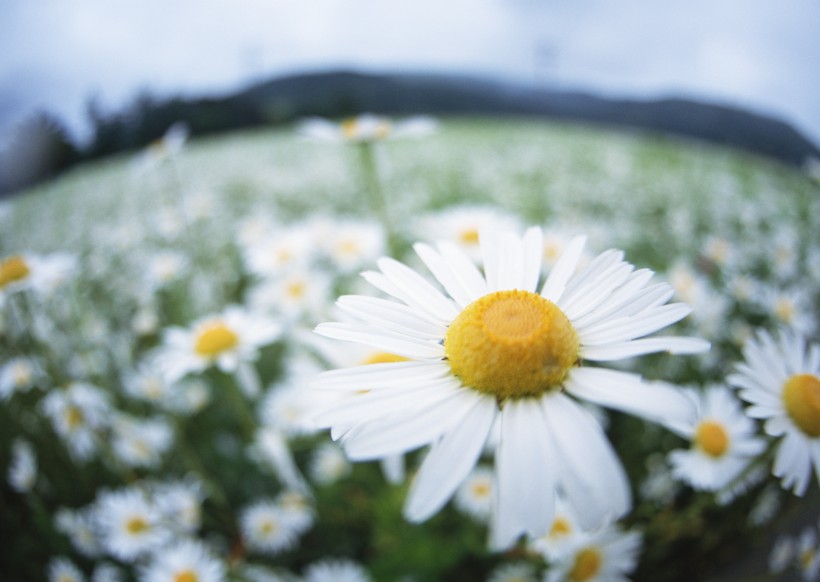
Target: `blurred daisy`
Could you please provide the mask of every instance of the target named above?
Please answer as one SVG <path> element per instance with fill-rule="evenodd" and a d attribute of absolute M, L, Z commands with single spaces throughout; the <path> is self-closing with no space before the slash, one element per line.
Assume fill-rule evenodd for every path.
<path fill-rule="evenodd" d="M 296 546 L 298 541 L 299 531 L 286 517 L 281 507 L 276 502 L 264 500 L 266 501 L 258 501 L 247 507 L 240 513 L 239 522 L 245 544 L 252 550 L 271 555 L 277 555 Z"/>
<path fill-rule="evenodd" d="M 104 491 L 98 498 L 94 505 L 95 519 L 100 532 L 100 540 L 105 550 L 113 556 L 125 562 L 131 562 L 144 555 L 159 548 L 169 541 L 170 533 L 161 523 L 162 515 L 140 489 L 128 488 L 115 491 Z"/>
<path fill-rule="evenodd" d="M 166 382 L 151 358 L 139 363 L 136 368 L 124 374 L 121 385 L 126 395 L 142 401 L 154 404 L 160 404 L 170 397 L 172 392 L 170 383 Z"/>
<path fill-rule="evenodd" d="M 802 579 L 811 582 L 816 581 L 820 572 L 820 544 L 818 546 L 817 531 L 814 527 L 810 526 L 804 529 L 797 539 L 796 555 L 798 568 L 802 575 Z"/>
<path fill-rule="evenodd" d="M 89 507 L 76 510 L 65 508 L 60 508 L 55 515 L 55 528 L 68 537 L 73 547 L 84 556 L 91 557 L 98 557 L 102 551 L 98 538 L 93 510 Z"/>
<path fill-rule="evenodd" d="M 456 508 L 474 518 L 480 522 L 485 523 L 490 519 L 494 489 L 493 483 L 494 475 L 490 468 L 483 466 L 476 466 L 460 486 L 454 496 L 454 504 Z"/>
<path fill-rule="evenodd" d="M 795 539 L 790 536 L 784 535 L 780 535 L 775 541 L 769 555 L 768 562 L 769 572 L 775 574 L 781 574 L 791 566 L 795 560 L 797 547 Z"/>
<path fill-rule="evenodd" d="M 336 444 L 329 441 L 318 446 L 313 452 L 310 460 L 309 469 L 309 473 L 312 480 L 321 485 L 330 485 L 336 482 L 343 477 L 347 476 L 351 471 L 351 466 L 341 448 Z"/>
<path fill-rule="evenodd" d="M 303 268 L 312 263 L 316 250 L 316 243 L 313 230 L 310 224 L 305 223 L 290 226 L 286 228 L 279 227 L 261 241 L 252 243 L 243 248 L 243 257 L 249 272 L 259 278 L 278 277 L 284 272 L 298 267 Z"/>
<path fill-rule="evenodd" d="M 31 490 L 36 482 L 37 474 L 37 462 L 34 449 L 31 444 L 26 441 L 17 438 L 12 444 L 11 451 L 11 458 L 8 468 L 8 481 L 10 486 L 16 491 L 20 493 L 25 493 Z"/>
<path fill-rule="evenodd" d="M 525 532 L 537 537 L 548 532 L 554 513 L 553 494 L 560 488 L 585 528 L 624 514 L 631 506 L 628 480 L 600 425 L 574 397 L 664 422 L 690 422 L 695 409 L 687 398 L 669 386 L 644 383 L 638 375 L 579 364 L 591 361 L 611 361 L 659 351 L 690 353 L 706 350 L 708 343 L 690 337 L 643 337 L 685 317 L 691 309 L 683 304 L 665 305 L 674 291 L 666 284 L 647 285 L 653 274 L 624 262 L 620 251 L 606 251 L 577 274 L 576 264 L 583 251 L 584 238 L 575 239 L 538 292 L 542 243 L 540 229 L 532 228 L 522 237 L 481 233 L 484 274 L 453 243 L 444 241 L 436 249 L 420 243 L 414 248 L 450 296 L 445 296 L 423 277 L 401 263 L 385 257 L 378 262 L 381 272 L 364 273 L 367 280 L 401 302 L 362 296 L 345 297 L 338 306 L 360 322 L 321 324 L 316 330 L 327 337 L 363 343 L 407 358 L 411 361 L 354 367 L 321 374 L 314 387 L 351 395 L 316 416 L 317 423 L 332 428 L 352 459 L 374 459 L 433 444 L 411 485 L 403 513 L 411 521 L 423 521 L 438 511 L 466 478 L 480 456 L 495 423 L 500 423 L 495 465 L 497 492 L 491 524 L 492 546 L 506 548 Z"/>
<path fill-rule="evenodd" d="M 111 409 L 107 394 L 95 386 L 80 382 L 72 382 L 65 387 L 53 389 L 41 402 L 41 408 L 51 421 L 55 431 L 64 441 L 70 452 L 76 459 L 84 461 L 90 459 L 97 450 L 101 431 L 108 426 Z"/>
<path fill-rule="evenodd" d="M 371 578 L 367 571 L 359 564 L 349 559 L 339 558 L 326 558 L 316 562 L 312 563 L 305 568 L 302 577 L 303 582 L 370 582 Z"/>
<path fill-rule="evenodd" d="M 678 432 L 693 444 L 689 450 L 676 450 L 668 453 L 674 475 L 698 489 L 714 491 L 724 488 L 739 477 L 753 459 L 765 450 L 766 444 L 764 440 L 756 436 L 756 425 L 744 412 L 740 404 L 728 388 L 713 386 L 694 396 L 698 403 L 698 417 L 695 423 L 681 428 Z"/>
<path fill-rule="evenodd" d="M 29 289 L 38 294 L 44 295 L 49 293 L 66 280 L 75 269 L 76 260 L 73 255 L 66 253 L 54 253 L 47 255 L 41 255 L 30 253 L 22 253 L 4 257 L 0 256 L 0 305 L 3 304 L 4 297 L 13 293 Z"/>
<path fill-rule="evenodd" d="M 186 532 L 194 532 L 200 527 L 202 518 L 202 504 L 205 498 L 204 488 L 200 482 L 192 479 L 159 484 L 153 494 L 153 503 L 162 515 L 164 521 L 174 527 Z"/>
<path fill-rule="evenodd" d="M 538 553 L 548 560 L 553 560 L 563 555 L 567 549 L 582 533 L 577 520 L 566 503 L 559 494 L 556 499 L 556 509 L 552 524 L 548 533 L 542 536 L 530 540 L 529 547 L 534 551 Z"/>
<path fill-rule="evenodd" d="M 145 582 L 222 582 L 226 579 L 227 571 L 224 563 L 215 557 L 211 551 L 201 542 L 195 540 L 183 539 L 154 553 L 150 562 L 141 572 L 140 581 Z"/>
<path fill-rule="evenodd" d="M 169 127 L 162 136 L 149 143 L 135 159 L 134 164 L 134 169 L 139 172 L 146 171 L 179 155 L 183 150 L 190 136 L 190 127 L 184 122 L 176 122 Z"/>
<path fill-rule="evenodd" d="M 165 329 L 163 344 L 156 353 L 157 363 L 167 382 L 174 382 L 188 374 L 201 372 L 214 365 L 225 373 L 234 373 L 242 362 L 254 362 L 258 356 L 259 348 L 272 342 L 279 337 L 281 327 L 277 322 L 250 312 L 236 306 L 230 306 L 222 313 L 201 318 L 188 329 L 173 327 Z"/>
<path fill-rule="evenodd" d="M 275 498 L 275 502 L 281 509 L 285 518 L 299 533 L 303 533 L 312 527 L 315 520 L 315 512 L 309 497 L 303 491 L 296 489 L 290 489 L 282 492 Z"/>
<path fill-rule="evenodd" d="M 263 426 L 256 431 L 248 453 L 250 458 L 261 465 L 271 468 L 283 485 L 290 488 L 307 491 L 308 487 L 294 459 L 284 432 L 272 426 Z"/>
<path fill-rule="evenodd" d="M 380 224 L 371 221 L 337 220 L 322 221 L 317 227 L 316 237 L 324 253 L 330 260 L 335 269 L 343 273 L 350 273 L 375 260 L 385 252 L 386 238 L 384 229 Z"/>
<path fill-rule="evenodd" d="M 751 417 L 765 420 L 764 429 L 771 436 L 782 437 L 775 458 L 773 474 L 781 479 L 782 486 L 798 495 L 803 495 L 811 478 L 812 465 L 820 480 L 820 346 L 808 343 L 793 331 L 782 330 L 776 338 L 763 329 L 745 345 L 743 352 L 745 361 L 736 367 L 737 372 L 728 377 L 729 383 L 739 388 L 741 397 L 751 405 L 746 411 Z"/>
<path fill-rule="evenodd" d="M 162 250 L 154 254 L 148 258 L 146 267 L 144 271 L 144 283 L 148 291 L 153 292 L 166 286 L 178 279 L 185 273 L 189 266 L 189 260 L 183 253 L 173 250 Z"/>
<path fill-rule="evenodd" d="M 452 242 L 472 259 L 476 261 L 481 260 L 481 248 L 479 242 L 479 232 L 487 232 L 516 231 L 520 229 L 520 220 L 512 215 L 495 207 L 466 205 L 454 207 L 423 217 L 414 230 L 419 238 L 424 238 L 427 233 L 437 233 L 437 239 Z"/>
<path fill-rule="evenodd" d="M 110 563 L 97 563 L 91 577 L 91 582 L 125 582 L 126 578 L 124 572 L 116 566 Z"/>
<path fill-rule="evenodd" d="M 20 393 L 27 392 L 45 377 L 45 373 L 41 365 L 38 360 L 27 357 L 16 357 L 10 359 L 0 366 L 0 401 L 9 400 L 14 393 Z"/>
<path fill-rule="evenodd" d="M 817 323 L 817 317 L 813 307 L 814 303 L 811 289 L 807 287 L 795 287 L 784 289 L 769 286 L 763 287 L 761 297 L 763 303 L 762 307 L 771 314 L 777 324 L 789 327 L 804 335 L 809 336 L 814 333 Z"/>
<path fill-rule="evenodd" d="M 161 461 L 162 457 L 173 444 L 173 432 L 167 421 L 161 418 L 140 419 L 119 413 L 114 416 L 111 426 L 112 430 L 112 446 L 114 453 L 126 466 L 133 467 L 150 468 L 157 467 Z"/>
<path fill-rule="evenodd" d="M 72 562 L 68 558 L 62 557 L 57 557 L 50 560 L 48 568 L 48 582 L 85 582 L 86 578 L 80 569 Z"/>
<path fill-rule="evenodd" d="M 289 323 L 303 319 L 315 321 L 331 302 L 330 298 L 331 278 L 319 268 L 292 268 L 278 277 L 268 279 L 254 286 L 248 294 L 248 303 L 257 312 L 273 314 Z"/>
<path fill-rule="evenodd" d="M 599 532 L 583 535 L 574 541 L 572 548 L 552 563 L 544 582 L 628 582 L 628 575 L 636 567 L 641 547 L 641 535 L 636 532 L 623 532 L 612 525 Z"/>
<path fill-rule="evenodd" d="M 497 567 L 492 571 L 487 579 L 487 582 L 536 582 L 537 580 L 535 569 L 532 564 L 525 562 L 516 562 L 503 564 Z"/>
<path fill-rule="evenodd" d="M 409 137 L 422 137 L 435 132 L 437 128 L 437 122 L 432 118 L 425 116 L 417 116 L 398 121 L 394 121 L 386 117 L 367 113 L 345 119 L 339 123 L 316 117 L 306 119 L 299 124 L 297 132 L 306 137 L 320 141 L 364 143 L 396 138 Z"/>

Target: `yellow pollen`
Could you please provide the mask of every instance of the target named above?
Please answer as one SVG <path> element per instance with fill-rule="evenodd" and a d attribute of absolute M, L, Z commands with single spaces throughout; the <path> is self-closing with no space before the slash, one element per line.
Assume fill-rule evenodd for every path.
<path fill-rule="evenodd" d="M 580 343 L 576 332 L 566 315 L 551 302 L 535 293 L 519 290 L 507 290 L 485 295 L 466 307 L 452 322 L 445 337 L 445 352 L 453 373 L 468 387 L 502 398 L 537 396 L 560 386 L 571 367 L 577 363 Z"/>
<path fill-rule="evenodd" d="M 717 422 L 708 420 L 700 423 L 695 431 L 694 440 L 696 445 L 707 454 L 712 457 L 717 458 L 725 454 L 729 446 L 729 437 L 727 432 L 723 425 Z"/>
<path fill-rule="evenodd" d="M 599 550 L 594 547 L 586 547 L 576 555 L 573 567 L 569 573 L 569 579 L 575 582 L 583 582 L 594 578 L 598 573 L 602 564 L 602 557 Z"/>
<path fill-rule="evenodd" d="M 784 384 L 782 395 L 786 412 L 796 425 L 807 435 L 813 438 L 820 437 L 820 378 L 811 374 L 799 374 L 790 377 Z"/>
<path fill-rule="evenodd" d="M 384 363 L 391 363 L 408 361 L 408 358 L 388 352 L 374 352 L 366 357 L 361 363 L 362 365 L 366 365 Z"/>
<path fill-rule="evenodd" d="M 572 533 L 572 528 L 570 524 L 566 519 L 560 517 L 555 519 L 548 535 L 554 538 L 564 536 Z"/>
<path fill-rule="evenodd" d="M 174 578 L 174 582 L 198 582 L 199 578 L 193 570 L 187 569 L 177 573 Z"/>
<path fill-rule="evenodd" d="M 126 529 L 128 533 L 133 534 L 138 534 L 150 528 L 147 521 L 137 515 L 128 520 L 126 524 Z"/>
<path fill-rule="evenodd" d="M 222 322 L 214 322 L 202 327 L 197 337 L 194 348 L 195 352 L 203 357 L 214 358 L 222 353 L 235 347 L 238 343 L 238 337 L 235 332 Z"/>
<path fill-rule="evenodd" d="M 462 230 L 459 234 L 459 239 L 461 243 L 469 245 L 474 245 L 478 244 L 479 240 L 479 231 L 475 228 L 470 228 Z"/>
<path fill-rule="evenodd" d="M 6 258 L 0 261 L 0 289 L 13 282 L 25 279 L 30 274 L 30 269 L 24 258 L 19 255 L 15 255 Z"/>

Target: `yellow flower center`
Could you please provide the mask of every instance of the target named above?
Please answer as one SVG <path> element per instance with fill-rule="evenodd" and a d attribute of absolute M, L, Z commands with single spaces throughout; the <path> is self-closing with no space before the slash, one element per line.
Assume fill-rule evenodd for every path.
<path fill-rule="evenodd" d="M 263 536 L 267 537 L 271 535 L 276 532 L 278 528 L 276 523 L 270 521 L 266 521 L 261 524 L 259 528 L 260 532 Z"/>
<path fill-rule="evenodd" d="M 556 305 L 535 293 L 519 290 L 497 291 L 483 296 L 466 307 L 454 320 L 448 330 L 445 340 L 446 356 L 453 372 L 468 387 L 496 396 L 500 399 L 540 395 L 562 383 L 571 367 L 578 361 L 579 341 L 577 334 L 568 318 Z"/>
<path fill-rule="evenodd" d="M 130 534 L 138 534 L 150 528 L 146 520 L 139 516 L 135 516 L 128 520 L 126 524 L 126 531 Z"/>
<path fill-rule="evenodd" d="M 479 231 L 475 228 L 466 228 L 459 233 L 459 238 L 461 243 L 468 245 L 475 245 L 479 243 Z"/>
<path fill-rule="evenodd" d="M 384 363 L 391 363 L 408 361 L 408 358 L 388 352 L 374 352 L 366 357 L 361 363 L 362 365 L 366 365 Z"/>
<path fill-rule="evenodd" d="M 64 418 L 69 431 L 73 431 L 83 424 L 84 419 L 82 411 L 75 406 L 70 405 L 65 409 Z"/>
<path fill-rule="evenodd" d="M 814 438 L 820 436 L 820 380 L 817 376 L 810 374 L 799 374 L 791 377 L 784 383 L 782 395 L 786 412 L 800 429 L 807 435 Z"/>
<path fill-rule="evenodd" d="M 286 295 L 293 299 L 299 299 L 303 298 L 306 294 L 307 290 L 307 286 L 304 281 L 298 280 L 289 282 L 286 286 Z"/>
<path fill-rule="evenodd" d="M 729 437 L 727 432 L 723 425 L 717 422 L 708 420 L 700 423 L 695 431 L 694 440 L 695 444 L 707 454 L 715 458 L 721 457 L 727 450 L 729 446 Z"/>
<path fill-rule="evenodd" d="M 349 140 L 356 138 L 359 132 L 359 121 L 355 118 L 350 118 L 345 120 L 341 124 L 341 132 L 344 138 Z"/>
<path fill-rule="evenodd" d="M 198 582 L 199 578 L 194 570 L 187 569 L 177 573 L 174 578 L 174 582 Z"/>
<path fill-rule="evenodd" d="M 575 582 L 583 582 L 591 579 L 597 575 L 601 567 L 603 561 L 600 551 L 594 547 L 587 547 L 580 551 L 575 557 L 574 565 L 569 573 L 569 579 Z"/>
<path fill-rule="evenodd" d="M 222 322 L 214 322 L 202 328 L 197 337 L 194 348 L 195 352 L 203 357 L 213 358 L 224 352 L 233 348 L 238 344 L 238 337 L 235 332 Z"/>
<path fill-rule="evenodd" d="M 561 517 L 557 517 L 554 521 L 549 533 L 549 537 L 556 538 L 564 536 L 572 533 L 572 528 L 568 520 Z"/>
<path fill-rule="evenodd" d="M 0 263 L 0 289 L 11 283 L 24 279 L 29 275 L 30 269 L 24 258 L 18 255 L 5 258 Z"/>

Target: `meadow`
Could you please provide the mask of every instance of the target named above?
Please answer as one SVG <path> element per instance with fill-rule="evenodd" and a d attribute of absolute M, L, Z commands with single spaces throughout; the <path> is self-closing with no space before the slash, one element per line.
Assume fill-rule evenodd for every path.
<path fill-rule="evenodd" d="M 403 137 L 398 128 L 357 139 L 344 127 L 312 138 L 294 127 L 257 130 L 204 139 L 159 142 L 146 150 L 83 166 L 4 202 L 0 210 L 0 506 L 0 568 L 3 580 L 303 580 L 446 581 L 471 580 L 769 580 L 816 577 L 820 569 L 820 347 L 820 182 L 805 172 L 745 153 L 661 136 L 534 120 L 446 119 Z M 579 270 L 609 248 L 621 249 L 626 261 L 669 286 L 693 310 L 667 333 L 709 341 L 709 351 L 621 358 L 609 366 L 682 391 L 704 417 L 711 393 L 722 393 L 724 420 L 740 431 L 711 454 L 712 462 L 736 442 L 749 441 L 730 467 L 692 469 L 681 453 L 711 448 L 698 441 L 697 427 L 588 404 L 623 466 L 632 500 L 629 512 L 588 533 L 560 503 L 552 527 L 539 537 L 523 535 L 507 548 L 488 546 L 494 487 L 492 443 L 446 505 L 421 524 L 406 520 L 401 510 L 426 447 L 372 461 L 352 462 L 325 428 L 312 422 L 317 401 L 310 386 L 320 372 L 366 362 L 360 346 L 323 337 L 313 331 L 322 322 L 345 320 L 334 304 L 339 296 L 379 294 L 359 273 L 376 270 L 379 256 L 390 255 L 430 278 L 412 245 L 447 241 L 480 264 L 479 233 L 509 229 L 520 234 L 529 226 L 541 227 L 542 273 L 550 273 L 579 235 L 587 236 Z M 778 432 L 762 412 L 750 414 L 743 361 L 755 371 L 750 342 L 758 341 L 771 359 L 773 343 L 782 338 L 806 369 L 788 371 L 809 383 L 797 405 L 785 404 L 791 424 Z M 775 460 L 796 431 L 813 457 Z"/>

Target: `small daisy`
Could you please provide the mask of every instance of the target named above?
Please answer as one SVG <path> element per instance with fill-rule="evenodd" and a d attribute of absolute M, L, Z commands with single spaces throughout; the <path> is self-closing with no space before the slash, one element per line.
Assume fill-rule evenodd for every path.
<path fill-rule="evenodd" d="M 386 236 L 383 227 L 379 224 L 371 221 L 335 220 L 321 223 L 317 226 L 316 238 L 324 253 L 339 272 L 350 273 L 375 260 L 385 252 Z"/>
<path fill-rule="evenodd" d="M 148 291 L 153 292 L 164 287 L 177 280 L 184 275 L 189 266 L 189 260 L 184 254 L 178 251 L 170 250 L 164 250 L 156 253 L 148 259 L 147 266 L 144 273 L 144 283 Z"/>
<path fill-rule="evenodd" d="M 277 555 L 296 546 L 300 532 L 286 516 L 280 505 L 273 501 L 257 501 L 243 510 L 240 515 L 239 521 L 242 534 L 246 544 L 251 550 L 270 555 Z"/>
<path fill-rule="evenodd" d="M 479 242 L 479 233 L 497 231 L 515 231 L 520 229 L 520 220 L 512 215 L 494 207 L 484 206 L 458 206 L 426 216 L 418 224 L 416 230 L 421 239 L 424 233 L 434 232 L 439 234 L 439 238 L 453 243 L 463 252 L 476 261 L 481 260 L 481 248 Z"/>
<path fill-rule="evenodd" d="M 88 460 L 96 453 L 99 443 L 100 433 L 108 426 L 111 408 L 107 394 L 95 386 L 80 382 L 72 382 L 66 387 L 53 389 L 41 402 L 41 408 L 50 419 L 55 431 L 65 442 L 71 454 L 77 459 L 83 461 Z"/>
<path fill-rule="evenodd" d="M 11 451 L 11 458 L 8 469 L 8 481 L 10 486 L 16 491 L 20 493 L 25 493 L 31 490 L 36 482 L 37 474 L 37 462 L 34 449 L 29 442 L 17 438 L 12 444 Z"/>
<path fill-rule="evenodd" d="M 189 479 L 159 485 L 153 495 L 153 502 L 162 515 L 165 522 L 170 523 L 174 527 L 186 532 L 194 532 L 200 527 L 202 519 L 202 504 L 205 498 L 204 488 L 201 483 L 195 480 Z"/>
<path fill-rule="evenodd" d="M 151 560 L 141 573 L 140 580 L 144 582 L 222 582 L 226 580 L 227 570 L 225 564 L 217 558 L 213 554 L 203 543 L 196 540 L 183 539 L 154 553 Z"/>
<path fill-rule="evenodd" d="M 555 515 L 552 524 L 548 533 L 540 537 L 530 540 L 529 547 L 534 551 L 538 553 L 548 560 L 552 560 L 563 555 L 568 547 L 583 533 L 578 523 L 570 508 L 561 496 L 557 496 Z"/>
<path fill-rule="evenodd" d="M 133 398 L 146 402 L 154 404 L 160 404 L 170 397 L 172 390 L 171 386 L 158 371 L 152 360 L 148 359 L 138 364 L 136 368 L 126 373 L 124 376 L 121 384 L 126 395 Z"/>
<path fill-rule="evenodd" d="M 486 582 L 536 582 L 537 578 L 535 568 L 532 564 L 525 562 L 514 562 L 500 565 L 492 571 Z"/>
<path fill-rule="evenodd" d="M 94 504 L 95 519 L 100 533 L 100 540 L 105 550 L 115 557 L 126 562 L 131 562 L 144 555 L 159 548 L 169 540 L 171 534 L 161 523 L 162 515 L 141 490 L 133 488 L 103 492 Z"/>
<path fill-rule="evenodd" d="M 60 507 L 55 516 L 55 528 L 68 537 L 73 547 L 82 554 L 88 557 L 96 557 L 100 555 L 101 549 L 97 534 L 94 513 L 89 507 L 83 509 L 75 510 Z"/>
<path fill-rule="evenodd" d="M 351 466 L 341 448 L 335 443 L 328 442 L 320 444 L 312 454 L 309 466 L 309 473 L 312 480 L 321 485 L 330 485 L 336 482 L 340 479 L 350 474 L 351 470 Z"/>
<path fill-rule="evenodd" d="M 369 143 L 389 139 L 405 137 L 421 137 L 436 132 L 437 124 L 435 120 L 426 116 L 417 116 L 398 121 L 394 121 L 386 117 L 366 113 L 355 117 L 348 118 L 339 123 L 335 123 L 329 120 L 321 118 L 309 118 L 300 123 L 297 130 L 303 136 L 321 141 L 336 142 Z"/>
<path fill-rule="evenodd" d="M 116 457 L 128 467 L 154 468 L 158 466 L 163 456 L 169 449 L 173 443 L 173 432 L 167 421 L 161 418 L 145 419 L 139 419 L 118 413 L 113 418 L 112 427 L 112 447 Z"/>
<path fill-rule="evenodd" d="M 818 546 L 817 531 L 814 527 L 810 526 L 804 529 L 797 539 L 796 557 L 798 568 L 801 573 L 803 580 L 811 582 L 815 581 L 820 573 L 820 544 Z"/>
<path fill-rule="evenodd" d="M 299 533 L 303 533 L 312 527 L 315 520 L 315 512 L 309 497 L 302 490 L 296 489 L 282 491 L 275 499 L 275 501 L 282 511 L 285 518 Z"/>
<path fill-rule="evenodd" d="M 795 562 L 797 547 L 796 540 L 790 536 L 782 535 L 776 539 L 769 555 L 768 562 L 769 572 L 775 574 L 783 573 L 787 569 Z"/>
<path fill-rule="evenodd" d="M 244 261 L 250 273 L 262 279 L 279 276 L 284 272 L 299 267 L 303 268 L 314 260 L 316 243 L 312 227 L 308 224 L 298 224 L 284 228 L 279 227 L 262 241 L 254 242 L 243 248 L 243 255 Z"/>
<path fill-rule="evenodd" d="M 488 522 L 491 514 L 493 493 L 494 489 L 493 482 L 494 476 L 492 470 L 485 466 L 476 466 L 454 494 L 454 504 L 456 508 L 483 523 Z"/>
<path fill-rule="evenodd" d="M 14 293 L 28 289 L 40 295 L 46 295 L 68 279 L 69 275 L 75 270 L 76 260 L 74 256 L 66 253 L 55 253 L 48 255 L 39 255 L 31 253 L 22 253 L 17 255 L 0 256 L 0 305 L 2 305 L 4 297 Z"/>
<path fill-rule="evenodd" d="M 756 436 L 756 425 L 744 412 L 740 404 L 728 388 L 714 386 L 695 396 L 698 401 L 698 418 L 693 425 L 680 428 L 681 436 L 690 440 L 693 446 L 688 450 L 674 450 L 669 455 L 674 475 L 698 489 L 714 491 L 724 488 L 740 476 L 754 458 L 765 450 L 766 444 L 764 440 Z"/>
<path fill-rule="evenodd" d="M 544 582 L 628 582 L 628 575 L 636 567 L 642 543 L 640 534 L 636 532 L 623 532 L 612 525 L 598 532 L 579 536 L 572 544 L 572 548 L 552 563 Z"/>
<path fill-rule="evenodd" d="M 359 564 L 349 559 L 339 558 L 326 558 L 308 565 L 304 571 L 302 577 L 303 582 L 370 582 L 371 578 L 367 571 Z"/>
<path fill-rule="evenodd" d="M 16 357 L 5 362 L 0 368 L 0 401 L 5 401 L 10 399 L 14 393 L 23 393 L 28 391 L 44 378 L 45 374 L 39 361 L 35 359 L 27 357 Z"/>
<path fill-rule="evenodd" d="M 170 126 L 162 136 L 149 143 L 138 156 L 134 159 L 134 170 L 138 172 L 143 172 L 159 165 L 168 160 L 172 159 L 180 154 L 183 150 L 190 136 L 190 128 L 185 122 L 176 122 Z"/>
<path fill-rule="evenodd" d="M 248 294 L 248 302 L 257 312 L 274 314 L 289 323 L 305 318 L 315 322 L 331 302 L 331 277 L 321 269 L 296 267 L 276 277 L 268 279 L 254 286 Z"/>
<path fill-rule="evenodd" d="M 776 338 L 762 330 L 743 349 L 745 361 L 736 367 L 737 372 L 728 377 L 729 383 L 739 388 L 741 397 L 751 405 L 746 412 L 753 418 L 765 419 L 764 430 L 772 437 L 782 437 L 774 461 L 773 474 L 781 479 L 782 486 L 802 496 L 805 492 L 811 478 L 812 465 L 820 481 L 820 346 L 806 343 L 805 339 L 792 331 L 782 330 Z"/>
<path fill-rule="evenodd" d="M 95 567 L 91 577 L 91 582 L 125 582 L 126 578 L 124 573 L 121 569 L 110 563 L 98 563 Z"/>
<path fill-rule="evenodd" d="M 353 367 L 320 374 L 314 388 L 350 395 L 315 416 L 316 422 L 332 429 L 352 459 L 374 459 L 433 444 L 411 486 L 403 513 L 414 523 L 428 519 L 447 502 L 475 465 L 496 423 L 499 436 L 495 462 L 497 492 L 491 524 L 492 545 L 497 548 L 509 547 L 523 532 L 538 537 L 548 531 L 553 519 L 555 490 L 561 490 L 586 528 L 626 513 L 631 506 L 628 480 L 600 425 L 576 398 L 663 422 L 690 421 L 695 409 L 685 395 L 666 385 L 645 383 L 638 375 L 586 365 L 664 351 L 693 354 L 709 347 L 705 341 L 682 337 L 644 337 L 685 317 L 692 310 L 684 304 L 666 304 L 674 291 L 666 284 L 647 285 L 652 274 L 624 262 L 620 251 L 606 251 L 576 274 L 585 239 L 576 238 L 540 287 L 542 232 L 534 227 L 522 237 L 481 233 L 484 274 L 452 242 L 441 242 L 437 249 L 420 243 L 414 248 L 449 296 L 405 265 L 386 257 L 377 262 L 382 271 L 365 273 L 366 280 L 400 301 L 361 296 L 344 297 L 338 305 L 358 322 L 321 324 L 316 330 L 327 337 L 361 343 L 405 357 L 411 361 Z"/>
<path fill-rule="evenodd" d="M 65 557 L 53 558 L 49 563 L 48 570 L 48 582 L 84 582 L 86 579 L 83 573 L 75 564 Z"/>
<path fill-rule="evenodd" d="M 188 329 L 173 327 L 166 329 L 162 346 L 156 354 L 157 363 L 167 382 L 174 382 L 188 374 L 201 372 L 214 365 L 225 373 L 234 373 L 242 362 L 252 362 L 256 360 L 260 348 L 276 340 L 280 334 L 281 326 L 271 319 L 259 316 L 236 306 L 230 306 L 223 313 L 202 318 L 197 321 Z"/>

